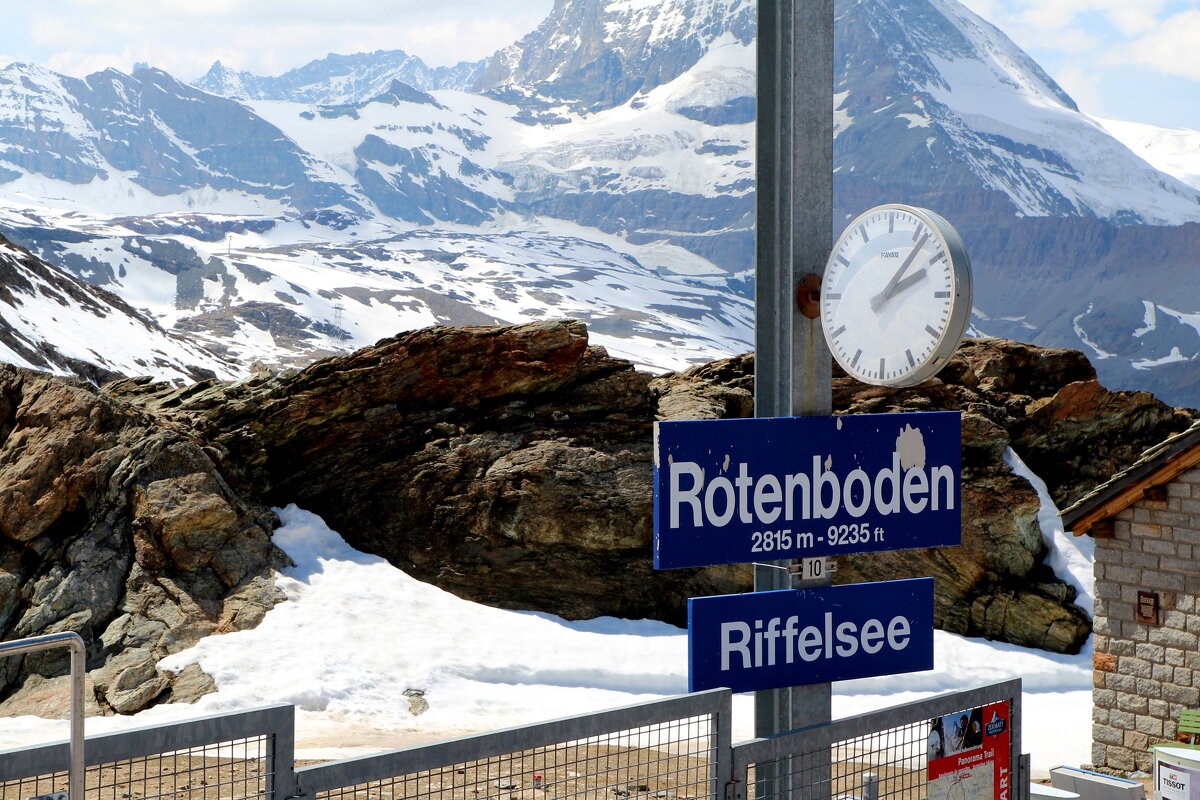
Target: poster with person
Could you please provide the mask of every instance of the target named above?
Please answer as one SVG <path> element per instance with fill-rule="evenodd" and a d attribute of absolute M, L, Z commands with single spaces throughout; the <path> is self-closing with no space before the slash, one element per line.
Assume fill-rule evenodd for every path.
<path fill-rule="evenodd" d="M 1000 702 L 931 719 L 927 739 L 927 789 L 929 800 L 1009 800 L 1011 785 L 1011 759 L 1009 709 L 1007 702 Z"/>

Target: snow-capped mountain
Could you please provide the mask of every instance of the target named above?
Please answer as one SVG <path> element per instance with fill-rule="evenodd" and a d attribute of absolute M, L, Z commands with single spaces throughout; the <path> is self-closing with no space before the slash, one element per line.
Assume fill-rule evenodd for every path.
<path fill-rule="evenodd" d="M 193 85 L 207 92 L 223 96 L 254 100 L 279 100 L 326 105 L 346 105 L 365 102 L 387 92 L 393 81 L 398 81 L 422 91 L 442 89 L 470 89 L 482 73 L 487 61 L 463 62 L 451 67 L 430 68 L 419 58 L 398 50 L 378 51 L 348 55 L 332 54 L 277 76 L 256 76 L 249 72 L 232 70 L 218 61 Z"/>
<path fill-rule="evenodd" d="M 181 335 L 164 330 L 155 320 L 134 310 L 121 298 L 101 288 L 89 285 L 0 238 L 0 362 L 100 382 L 124 375 L 152 374 L 163 379 L 192 381 L 215 377 L 227 379 L 237 376 L 238 366 Z"/>
<path fill-rule="evenodd" d="M 884 201 L 915 202 L 959 219 L 977 209 L 1010 217 L 1095 217 L 1122 223 L 1178 224 L 1200 220 L 1200 191 L 1155 169 L 1080 110 L 1067 94 L 1004 34 L 953 0 L 858 0 L 838 4 L 837 163 L 840 200 L 847 213 Z"/>
<path fill-rule="evenodd" d="M 179 211 L 199 205 L 234 209 L 243 213 L 279 213 L 287 208 L 303 215 L 333 208 L 359 214 L 366 212 L 362 198 L 327 178 L 325 167 L 240 103 L 199 91 L 158 70 L 142 68 L 129 75 L 111 69 L 77 80 L 31 64 L 12 64 L 0 72 L 0 179 L 4 193 L 56 198 L 121 211 L 170 206 Z"/>
<path fill-rule="evenodd" d="M 560 222 L 535 231 L 400 229 L 371 223 L 337 231 L 309 221 L 193 214 L 105 218 L 44 208 L 0 208 L 0 230 L 85 279 L 127 299 L 131 316 L 157 321 L 191 349 L 166 365 L 118 362 L 94 339 L 98 361 L 109 370 L 169 379 L 183 377 L 177 363 L 209 368 L 223 377 L 247 373 L 256 362 L 275 367 L 309 363 L 320 356 L 360 348 L 402 331 L 433 325 L 494 325 L 568 316 L 588 323 L 593 343 L 651 370 L 678 369 L 752 347 L 753 304 L 731 291 L 724 276 L 680 278 L 661 274 L 639 262 L 640 248 Z M 40 331 L 44 340 L 56 345 L 62 329 L 47 323 Z"/>
<path fill-rule="evenodd" d="M 558 0 L 542 26 L 488 60 L 437 74 L 399 50 L 326 58 L 272 79 L 215 67 L 196 89 L 158 70 L 106 71 L 77 81 L 28 64 L 0 71 L 0 209 L 0 231 L 83 279 L 109 287 L 164 322 L 244 360 L 293 361 L 394 332 L 376 328 L 585 314 L 600 328 L 613 313 L 639 361 L 665 366 L 748 346 L 754 210 L 755 4 L 749 0 Z M 881 202 L 907 202 L 939 210 L 963 231 L 976 268 L 976 332 L 1084 348 L 1111 386 L 1151 388 L 1176 402 L 1200 405 L 1186 393 L 1200 373 L 1200 303 L 1171 289 L 1192 262 L 1192 223 L 1200 222 L 1200 192 L 1112 135 L 1116 125 L 1091 118 L 1003 34 L 952 0 L 840 0 L 836 5 L 835 194 L 837 220 Z M 638 285 L 639 290 L 597 294 L 593 284 L 612 274 L 606 285 Z M 349 302 L 343 288 L 373 299 Z M 554 278 L 531 269 L 564 268 Z"/>
<path fill-rule="evenodd" d="M 1165 128 L 1148 124 L 1095 117 L 1096 121 L 1115 138 L 1158 170 L 1175 177 L 1192 187 L 1200 189 L 1200 131 L 1180 128 Z"/>
<path fill-rule="evenodd" d="M 501 97 L 525 97 L 545 105 L 562 105 L 577 111 L 596 111 L 624 104 L 638 95 L 679 78 L 698 63 L 716 42 L 735 41 L 749 46 L 756 35 L 756 0 L 673 0 L 669 2 L 647 2 L 643 0 L 556 0 L 552 11 L 535 31 L 494 55 L 472 88 L 478 91 L 490 91 Z"/>

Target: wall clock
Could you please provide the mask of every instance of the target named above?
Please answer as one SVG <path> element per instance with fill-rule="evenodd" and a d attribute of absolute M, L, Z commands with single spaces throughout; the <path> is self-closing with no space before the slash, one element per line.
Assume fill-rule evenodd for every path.
<path fill-rule="evenodd" d="M 912 386 L 938 373 L 958 347 L 969 323 L 972 300 L 972 278 L 968 255 L 960 236 L 945 219 L 926 209 L 897 204 L 874 207 L 851 222 L 836 241 L 822 280 L 820 315 L 824 333 L 834 358 L 850 376 L 869 384 L 888 386 Z"/>

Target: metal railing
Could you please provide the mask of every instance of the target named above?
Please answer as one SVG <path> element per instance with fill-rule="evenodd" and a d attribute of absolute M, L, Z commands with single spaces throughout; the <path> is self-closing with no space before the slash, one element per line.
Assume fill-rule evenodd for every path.
<path fill-rule="evenodd" d="M 1028 763 L 1020 758 L 1020 680 L 964 691 L 734 745 L 731 741 L 731 693 L 720 689 L 353 759 L 296 768 L 294 757 L 294 708 L 285 705 L 91 737 L 86 752 L 86 800 L 151 800 L 169 797 L 191 800 L 620 800 L 913 800 L 948 795 L 930 780 L 927 748 L 932 721 L 1006 703 L 1010 751 L 1006 758 L 1011 800 L 1028 800 Z M 0 753 L 0 800 L 26 800 L 63 791 L 72 754 L 66 743 Z"/>
<path fill-rule="evenodd" d="M 730 742 L 731 692 L 721 689 L 381 754 L 299 769 L 298 780 L 301 793 L 311 800 L 346 800 L 351 797 L 390 800 L 433 797 L 443 800 L 562 800 L 569 798 L 712 798 L 727 781 L 727 754 Z"/>
<path fill-rule="evenodd" d="M 84 700 L 86 648 L 82 638 L 76 632 L 62 632 L 7 642 L 0 642 L 0 657 L 15 656 L 51 649 L 65 647 L 70 650 L 70 733 L 68 759 L 68 796 L 74 800 L 84 798 L 84 749 L 85 745 L 84 726 Z"/>
<path fill-rule="evenodd" d="M 70 800 L 87 797 L 102 800 L 151 800 L 169 797 L 193 800 L 281 800 L 295 795 L 294 746 L 294 708 L 288 704 L 243 712 L 213 716 L 185 722 L 96 735 L 88 739 L 85 776 L 86 788 L 70 795 Z M 70 750 L 64 743 L 19 749 L 0 754 L 0 799 L 21 800 L 61 792 L 66 786 Z"/>
<path fill-rule="evenodd" d="M 933 721 L 997 703 L 1007 703 L 1009 750 L 1003 763 L 1010 773 L 1005 777 L 1013 800 L 1028 800 L 1028 778 L 1021 760 L 1020 737 L 1021 683 L 1019 679 L 961 692 L 946 694 L 767 738 L 740 743 L 732 747 L 732 779 L 726 800 L 812 800 L 838 798 L 845 800 L 917 800 L 942 795 L 930 785 L 928 747 Z"/>

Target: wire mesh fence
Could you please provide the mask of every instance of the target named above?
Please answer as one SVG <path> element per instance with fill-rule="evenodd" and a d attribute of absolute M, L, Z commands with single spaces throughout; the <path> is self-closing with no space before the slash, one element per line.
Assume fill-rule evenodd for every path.
<path fill-rule="evenodd" d="M 295 769 L 293 708 L 282 706 L 88 739 L 85 800 L 252 800 L 627 800 L 1009 800 L 1028 800 L 1028 782 L 1020 763 L 1020 680 L 948 695 L 736 745 L 731 744 L 731 692 L 717 690 L 423 746 Z M 0 753 L 0 800 L 68 800 L 68 747 L 64 744 Z"/>
<path fill-rule="evenodd" d="M 695 800 L 712 797 L 719 778 L 720 747 L 727 745 L 729 692 L 722 690 L 674 700 L 607 712 L 601 717 L 582 717 L 458 741 L 439 755 L 424 747 L 366 759 L 300 770 L 299 783 L 314 800 L 560 800 Z M 361 780 L 353 776 L 373 773 L 373 780 Z M 596 730 L 580 735 L 580 727 L 588 725 Z"/>
<path fill-rule="evenodd" d="M 804 752 L 778 759 L 769 759 L 752 766 L 748 772 L 746 797 L 752 800 L 783 800 L 787 798 L 845 798 L 915 800 L 928 798 L 926 746 L 929 721 L 923 720 L 880 732 L 833 743 L 814 752 Z"/>
<path fill-rule="evenodd" d="M 273 787 L 273 769 L 267 755 L 271 744 L 269 735 L 212 744 L 166 753 L 149 755 L 89 766 L 85 772 L 85 790 L 90 800 L 152 800 L 169 797 L 185 800 L 245 800 L 270 797 Z M 68 792 L 68 776 L 65 772 L 23 777 L 0 784 L 0 800 L 25 800 Z"/>
<path fill-rule="evenodd" d="M 165 726 L 104 735 L 89 740 L 84 784 L 86 800 L 156 800 L 169 797 L 181 800 L 250 800 L 289 796 L 294 786 L 292 748 L 293 710 L 289 705 Z M 67 750 L 64 745 L 50 745 L 0 754 L 0 800 L 68 800 Z M 280 787 L 289 793 L 279 794 Z"/>
<path fill-rule="evenodd" d="M 941 696 L 768 739 L 734 745 L 732 800 L 926 800 L 982 800 L 1002 796 L 1019 798 L 1020 782 L 1015 778 L 1020 762 L 1020 680 L 949 695 Z"/>

